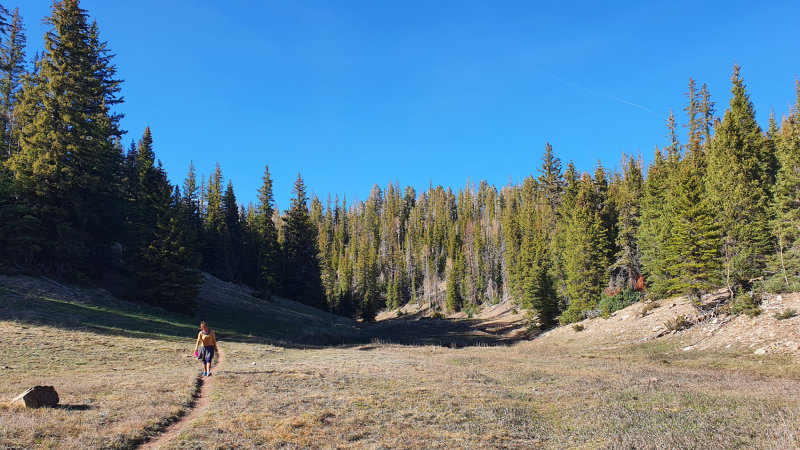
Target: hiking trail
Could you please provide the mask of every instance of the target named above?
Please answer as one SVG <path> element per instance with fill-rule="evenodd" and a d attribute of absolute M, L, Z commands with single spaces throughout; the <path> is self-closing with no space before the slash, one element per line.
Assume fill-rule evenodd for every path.
<path fill-rule="evenodd" d="M 219 370 L 222 366 L 224 361 L 224 355 L 220 350 L 217 354 L 217 361 L 213 368 L 213 375 L 199 378 L 192 403 L 182 416 L 175 421 L 171 423 L 157 435 L 151 437 L 146 441 L 141 444 L 138 448 L 144 450 L 149 450 L 158 449 L 165 446 L 175 439 L 184 428 L 191 422 L 198 418 L 210 404 L 210 398 L 211 390 Z"/>

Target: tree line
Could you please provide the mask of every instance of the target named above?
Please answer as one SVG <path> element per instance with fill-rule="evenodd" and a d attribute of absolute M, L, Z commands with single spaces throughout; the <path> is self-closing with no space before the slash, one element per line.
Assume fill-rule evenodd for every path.
<path fill-rule="evenodd" d="M 773 114 L 765 131 L 759 125 L 738 66 L 733 67 L 730 102 L 720 116 L 706 86 L 689 79 L 684 112 L 688 122 L 681 127 L 672 112 L 667 121 L 668 145 L 657 150 L 646 168 L 640 156 L 623 155 L 618 168 L 608 170 L 599 163 L 591 174 L 580 171 L 570 161 L 564 166 L 548 143 L 536 172 L 519 183 L 497 187 L 484 181 L 454 190 L 432 185 L 422 192 L 394 183 L 374 187 L 366 200 L 348 204 L 347 198 L 308 198 L 302 178 L 298 175 L 289 209 L 281 213 L 274 205 L 271 174 L 266 166 L 256 204 L 240 205 L 229 180 L 226 185 L 219 163 L 210 177 L 198 177 L 192 164 L 182 186 L 172 186 L 154 153 L 153 136 L 148 128 L 138 142 L 123 149 L 118 112 L 120 85 L 106 44 L 100 40 L 97 27 L 75 0 L 55 2 L 43 53 L 28 67 L 24 60 L 25 35 L 20 15 L 2 10 L 0 151 L 0 265 L 88 279 L 110 278 L 129 289 L 130 296 L 173 309 L 191 311 L 204 271 L 225 280 L 247 284 L 268 295 L 278 294 L 345 316 L 372 320 L 379 310 L 418 301 L 439 310 L 473 312 L 483 304 L 510 301 L 531 309 L 542 326 L 576 321 L 641 297 L 685 294 L 693 297 L 723 287 L 735 296 L 758 282 L 768 290 L 797 290 L 800 254 L 800 83 L 796 87 L 797 102 L 779 121 Z"/>

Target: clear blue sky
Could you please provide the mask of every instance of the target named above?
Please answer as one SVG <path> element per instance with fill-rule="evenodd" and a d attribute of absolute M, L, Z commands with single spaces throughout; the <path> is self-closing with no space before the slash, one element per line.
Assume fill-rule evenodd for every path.
<path fill-rule="evenodd" d="M 763 127 L 772 107 L 780 117 L 794 101 L 794 76 L 800 72 L 800 1 L 568 2 L 501 1 L 357 0 L 334 1 L 84 0 L 80 3 L 98 23 L 102 38 L 110 44 L 123 85 L 126 143 L 139 138 L 148 124 L 154 133 L 155 149 L 174 183 L 182 181 L 193 159 L 198 172 L 208 175 L 219 160 L 226 179 L 232 179 L 240 203 L 254 202 L 265 164 L 271 166 L 278 208 L 286 209 L 298 171 L 311 191 L 324 200 L 329 193 L 365 200 L 374 182 L 384 188 L 390 181 L 424 190 L 430 182 L 458 189 L 469 179 L 502 185 L 535 173 L 547 140 L 564 163 L 572 159 L 580 170 L 593 170 L 598 158 L 607 167 L 617 166 L 621 154 L 640 152 L 648 162 L 656 145 L 664 146 L 668 111 L 673 108 L 682 124 L 688 77 L 707 84 L 720 112 L 728 106 L 732 65 L 738 62 Z M 42 48 L 42 18 L 49 14 L 50 0 L 3 1 L 8 9 L 19 6 L 27 26 L 29 56 Z"/>

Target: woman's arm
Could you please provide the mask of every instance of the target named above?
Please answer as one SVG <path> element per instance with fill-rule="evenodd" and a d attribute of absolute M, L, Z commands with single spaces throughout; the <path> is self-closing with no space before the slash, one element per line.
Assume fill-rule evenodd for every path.
<path fill-rule="evenodd" d="M 196 341 L 196 345 L 195 352 L 197 352 L 199 348 L 201 340 L 200 335 L 199 333 Z"/>

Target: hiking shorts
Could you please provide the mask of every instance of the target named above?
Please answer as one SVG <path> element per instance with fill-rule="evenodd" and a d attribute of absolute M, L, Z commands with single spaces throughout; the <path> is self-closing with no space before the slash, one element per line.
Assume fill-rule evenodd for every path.
<path fill-rule="evenodd" d="M 206 363 L 210 363 L 214 357 L 215 349 L 216 348 L 212 347 L 200 346 L 198 353 L 198 359 Z"/>

